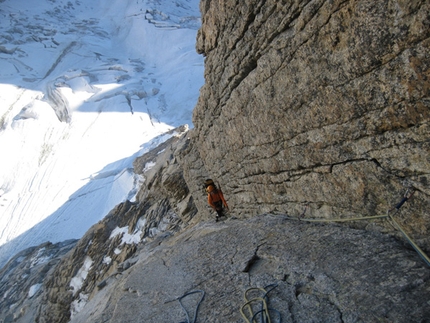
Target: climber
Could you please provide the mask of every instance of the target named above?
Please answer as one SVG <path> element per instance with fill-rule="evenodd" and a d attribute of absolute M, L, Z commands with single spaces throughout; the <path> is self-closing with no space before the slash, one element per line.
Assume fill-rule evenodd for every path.
<path fill-rule="evenodd" d="M 220 188 L 217 188 L 215 184 L 212 179 L 207 179 L 205 182 L 205 189 L 208 195 L 208 202 L 211 207 L 217 212 L 216 221 L 217 222 L 218 222 L 219 218 L 223 216 L 225 216 L 223 212 L 224 211 L 223 206 L 228 210 L 229 210 L 229 208 L 226 202 L 222 192 Z"/>

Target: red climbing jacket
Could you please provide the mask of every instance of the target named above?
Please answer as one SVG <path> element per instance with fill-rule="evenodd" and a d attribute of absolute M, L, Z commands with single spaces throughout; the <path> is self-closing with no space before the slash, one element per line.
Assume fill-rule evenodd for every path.
<path fill-rule="evenodd" d="M 210 185 L 206 187 L 206 190 L 208 194 L 208 202 L 211 207 L 215 210 L 219 210 L 222 209 L 222 205 L 224 205 L 228 210 L 228 206 L 224 198 L 223 194 L 221 190 L 216 188 L 214 185 Z"/>

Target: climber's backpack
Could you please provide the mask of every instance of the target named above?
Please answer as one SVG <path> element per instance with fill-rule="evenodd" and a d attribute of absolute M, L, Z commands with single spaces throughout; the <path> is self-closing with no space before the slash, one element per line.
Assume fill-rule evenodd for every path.
<path fill-rule="evenodd" d="M 216 203 L 221 201 L 221 197 L 218 190 L 214 185 L 209 185 L 206 189 L 207 193 L 210 194 L 211 198 L 213 203 L 216 204 Z"/>

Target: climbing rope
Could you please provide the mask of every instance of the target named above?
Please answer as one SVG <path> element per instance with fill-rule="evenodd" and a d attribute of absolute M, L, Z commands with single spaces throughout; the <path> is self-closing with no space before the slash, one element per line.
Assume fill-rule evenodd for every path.
<path fill-rule="evenodd" d="M 408 241 L 409 243 L 426 263 L 429 267 L 430 265 L 430 259 L 424 252 L 410 237 L 401 227 L 394 219 L 391 214 L 388 213 L 390 212 L 387 212 L 389 219 L 393 222 L 395 226 L 403 235 Z"/>
<path fill-rule="evenodd" d="M 268 295 L 272 290 L 278 286 L 277 284 L 272 284 L 265 287 L 266 288 L 254 287 L 250 288 L 245 291 L 244 296 L 245 302 L 240 309 L 241 314 L 244 319 L 247 323 L 252 323 L 256 320 L 257 316 L 261 314 L 261 318 L 260 323 L 271 323 L 270 311 L 275 312 L 278 316 L 279 319 L 278 322 L 281 323 L 281 316 L 280 312 L 274 309 L 268 308 Z M 260 291 L 264 293 L 262 297 L 256 297 L 249 300 L 247 294 L 252 291 Z M 255 313 L 253 313 L 252 304 L 261 302 L 261 309 Z M 250 321 L 244 311 L 245 308 L 251 318 Z M 270 288 L 269 291 L 265 289 Z"/>
<path fill-rule="evenodd" d="M 268 308 L 267 310 L 268 312 L 272 311 L 276 313 L 277 314 L 279 319 L 278 320 L 279 323 L 282 323 L 281 316 L 280 312 L 274 309 Z M 261 311 L 256 312 L 252 318 L 251 322 L 253 322 L 255 318 L 256 320 L 257 315 L 261 314 L 263 311 L 264 310 L 259 310 Z M 266 317 L 266 316 L 262 317 L 261 319 L 261 323 L 269 323 L 269 321 L 264 320 L 264 317 Z M 271 318 L 270 317 L 270 316 L 266 313 L 267 317 Z"/>
<path fill-rule="evenodd" d="M 360 217 L 354 218 L 347 218 L 329 219 L 302 219 L 303 221 L 312 222 L 343 222 L 360 220 L 375 219 L 382 218 L 386 218 L 389 216 L 387 215 L 379 215 L 377 216 Z"/>
<path fill-rule="evenodd" d="M 262 317 L 263 322 L 266 322 L 271 323 L 270 317 L 268 309 L 266 300 L 264 298 L 258 297 L 247 301 L 241 308 L 240 311 L 243 317 L 247 323 L 251 323 L 254 322 L 254 318 L 255 316 L 252 309 L 251 303 L 261 301 L 263 309 L 258 312 L 258 313 L 262 313 Z M 249 312 L 251 317 L 251 321 L 249 320 L 248 319 L 244 312 L 244 311 L 245 306 L 247 308 Z"/>
<path fill-rule="evenodd" d="M 180 297 L 177 298 L 178 301 L 181 307 L 185 313 L 187 320 L 188 321 L 183 321 L 179 323 L 195 323 L 196 321 L 199 307 L 203 300 L 205 295 L 205 292 L 202 290 L 195 290 L 186 293 Z M 183 305 L 181 301 L 183 299 L 190 295 L 195 294 L 197 293 L 201 293 L 202 294 L 200 299 L 198 303 L 197 304 L 194 314 L 194 317 L 192 321 L 191 322 L 187 311 Z"/>
<path fill-rule="evenodd" d="M 399 203 L 392 208 L 388 210 L 386 215 L 382 215 L 363 217 L 357 218 L 323 219 L 302 219 L 306 210 L 306 208 L 303 212 L 299 217 L 299 220 L 310 222 L 343 222 L 350 221 L 363 220 L 383 218 L 387 218 L 393 222 L 395 227 L 400 231 L 410 244 L 429 267 L 430 265 L 430 258 L 425 254 L 421 248 L 420 249 L 408 234 L 407 234 L 395 220 L 392 216 L 400 211 L 400 209 L 404 204 L 407 201 L 415 194 L 415 190 L 408 188 L 404 195 Z"/>

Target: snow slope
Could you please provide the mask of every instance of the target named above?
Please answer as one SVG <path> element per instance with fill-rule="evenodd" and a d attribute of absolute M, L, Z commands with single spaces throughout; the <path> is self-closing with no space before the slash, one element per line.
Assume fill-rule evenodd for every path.
<path fill-rule="evenodd" d="M 168 138 L 164 133 L 176 126 L 191 123 L 191 116 L 203 79 L 203 58 L 195 53 L 195 37 L 200 24 L 198 0 L 41 0 L 36 3 L 24 0 L 0 0 L 0 267 L 15 253 L 25 248 L 47 241 L 56 242 L 82 236 L 90 226 L 100 220 L 116 205 L 126 199 L 132 199 L 142 181 L 132 170 L 132 162 L 136 156 L 142 154 Z"/>

